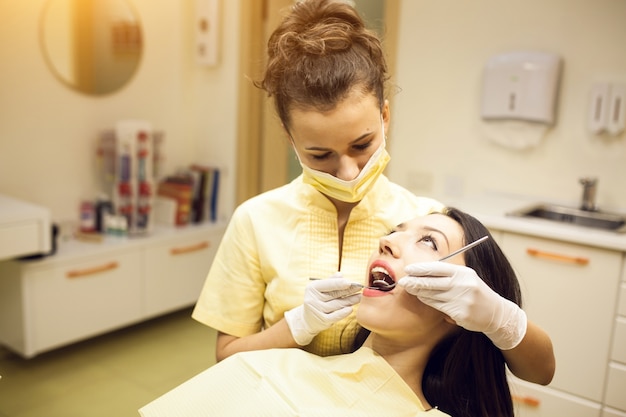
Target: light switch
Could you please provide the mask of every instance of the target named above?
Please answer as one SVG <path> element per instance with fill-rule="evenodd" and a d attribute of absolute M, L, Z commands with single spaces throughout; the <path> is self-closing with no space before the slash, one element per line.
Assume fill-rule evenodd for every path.
<path fill-rule="evenodd" d="M 195 51 L 198 63 L 207 66 L 216 66 L 218 59 L 218 4 L 219 0 L 196 0 L 196 40 Z"/>

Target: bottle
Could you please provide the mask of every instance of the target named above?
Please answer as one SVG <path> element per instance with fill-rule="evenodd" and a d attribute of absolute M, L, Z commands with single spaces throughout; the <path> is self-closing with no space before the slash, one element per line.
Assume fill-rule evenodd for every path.
<path fill-rule="evenodd" d="M 149 215 L 151 207 L 151 183 L 143 181 L 139 185 L 138 205 L 137 210 L 137 228 L 144 230 L 148 228 L 149 220 Z"/>
<path fill-rule="evenodd" d="M 96 216 L 95 207 L 92 201 L 85 200 L 81 202 L 80 209 L 80 225 L 79 230 L 83 233 L 92 233 L 96 231 Z"/>
<path fill-rule="evenodd" d="M 96 213 L 95 224 L 95 228 L 97 232 L 102 233 L 106 233 L 106 228 L 104 220 L 105 215 L 109 214 L 113 214 L 114 211 L 112 203 L 106 195 L 100 195 L 97 200 L 95 208 Z"/>

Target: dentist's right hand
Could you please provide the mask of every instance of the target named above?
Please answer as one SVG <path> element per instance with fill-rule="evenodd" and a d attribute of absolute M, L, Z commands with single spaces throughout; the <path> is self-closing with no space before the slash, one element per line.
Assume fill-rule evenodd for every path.
<path fill-rule="evenodd" d="M 284 316 L 294 339 L 300 346 L 308 345 L 318 333 L 329 328 L 336 322 L 350 315 L 353 306 L 361 300 L 361 293 L 342 297 L 340 293 L 344 290 L 350 293 L 351 282 L 338 273 L 327 279 L 313 280 L 306 286 L 303 304 L 286 312 Z"/>

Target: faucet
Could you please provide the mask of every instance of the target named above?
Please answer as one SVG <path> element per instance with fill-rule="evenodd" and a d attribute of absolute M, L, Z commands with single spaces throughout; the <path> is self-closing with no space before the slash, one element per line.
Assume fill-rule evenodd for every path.
<path fill-rule="evenodd" d="M 587 211 L 596 211 L 597 209 L 595 204 L 595 200 L 597 184 L 597 178 L 589 177 L 584 177 L 579 179 L 579 183 L 583 185 L 583 191 L 581 209 Z"/>

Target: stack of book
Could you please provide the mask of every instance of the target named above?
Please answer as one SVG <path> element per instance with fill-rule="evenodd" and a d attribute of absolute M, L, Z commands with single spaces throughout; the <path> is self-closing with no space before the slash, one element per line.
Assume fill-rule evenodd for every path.
<path fill-rule="evenodd" d="M 158 221 L 165 224 L 179 226 L 204 222 L 215 222 L 218 218 L 218 202 L 220 175 L 219 168 L 205 165 L 193 164 L 189 169 L 172 176 L 167 177 L 159 183 L 157 191 L 157 208 L 159 212 L 157 216 Z"/>

